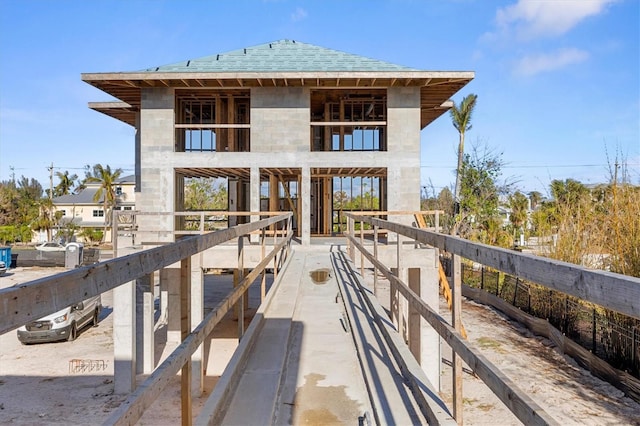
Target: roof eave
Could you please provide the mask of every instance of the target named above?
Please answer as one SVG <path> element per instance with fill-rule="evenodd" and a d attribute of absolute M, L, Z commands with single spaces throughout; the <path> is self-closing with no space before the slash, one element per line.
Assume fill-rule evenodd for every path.
<path fill-rule="evenodd" d="M 295 79 L 300 78 L 309 79 L 364 78 L 396 79 L 403 80 L 410 79 L 414 80 L 443 79 L 474 79 L 475 73 L 471 71 L 404 71 L 293 71 L 211 72 L 127 72 L 105 73 L 81 73 L 81 79 L 86 82 L 113 81 L 125 81 L 138 80 L 142 81 L 155 80 L 181 80 L 185 79 L 222 80 L 253 79 Z"/>

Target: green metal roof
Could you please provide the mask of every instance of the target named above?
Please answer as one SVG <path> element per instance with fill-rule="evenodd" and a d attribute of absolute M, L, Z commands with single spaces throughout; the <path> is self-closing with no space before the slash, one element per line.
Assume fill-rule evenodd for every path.
<path fill-rule="evenodd" d="M 274 72 L 298 71 L 302 72 L 317 71 L 337 72 L 346 71 L 419 71 L 419 70 L 361 56 L 290 40 L 281 40 L 273 42 L 190 60 L 143 70 L 145 72 Z"/>

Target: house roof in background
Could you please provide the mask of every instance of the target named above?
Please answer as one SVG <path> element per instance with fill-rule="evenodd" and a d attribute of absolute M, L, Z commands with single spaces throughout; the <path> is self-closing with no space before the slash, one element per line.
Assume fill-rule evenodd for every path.
<path fill-rule="evenodd" d="M 53 203 L 57 205 L 64 204 L 89 204 L 94 205 L 102 203 L 104 201 L 104 197 L 102 195 L 98 201 L 94 201 L 95 194 L 97 193 L 98 189 L 97 187 L 88 187 L 78 193 L 70 194 L 65 195 L 53 198 Z"/>

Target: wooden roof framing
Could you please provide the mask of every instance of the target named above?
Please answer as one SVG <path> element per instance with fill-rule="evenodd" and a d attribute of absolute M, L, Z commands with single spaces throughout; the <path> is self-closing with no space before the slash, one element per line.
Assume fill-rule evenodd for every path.
<path fill-rule="evenodd" d="M 144 72 L 122 73 L 82 73 L 82 80 L 119 100 L 119 102 L 95 102 L 88 105 L 93 109 L 129 124 L 135 127 L 135 113 L 140 110 L 142 89 L 158 87 L 192 91 L 194 95 L 200 90 L 212 89 L 247 93 L 252 87 L 303 87 L 313 89 L 333 88 L 346 90 L 351 89 L 385 89 L 391 87 L 404 87 L 409 86 L 420 87 L 421 99 L 421 127 L 423 128 L 445 112 L 451 106 L 447 103 L 453 95 L 474 78 L 474 72 L 388 71 L 382 72 L 364 71 L 342 72 L 326 72 L 319 72 Z"/>
<path fill-rule="evenodd" d="M 233 178 L 246 180 L 250 180 L 250 168 L 176 168 L 176 173 L 188 178 Z M 387 171 L 385 167 L 330 167 L 326 168 L 311 168 L 311 177 L 337 177 L 350 176 L 373 177 L 386 177 Z M 260 168 L 260 176 L 261 180 L 268 180 L 271 175 L 286 180 L 295 180 L 301 173 L 301 168 L 275 167 L 269 168 Z"/>

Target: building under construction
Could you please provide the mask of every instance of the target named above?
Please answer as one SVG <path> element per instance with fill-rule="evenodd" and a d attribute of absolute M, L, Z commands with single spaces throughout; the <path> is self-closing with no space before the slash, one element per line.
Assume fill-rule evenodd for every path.
<path fill-rule="evenodd" d="M 312 236 L 331 236 L 343 232 L 345 200 L 359 198 L 358 210 L 418 211 L 420 199 L 420 131 L 448 110 L 451 104 L 450 98 L 474 77 L 474 72 L 424 71 L 290 40 L 274 42 L 134 72 L 89 73 L 81 75 L 84 81 L 115 97 L 119 101 L 90 103 L 90 107 L 135 127 L 136 175 L 137 179 L 136 208 L 144 212 L 183 212 L 185 179 L 196 177 L 224 178 L 227 182 L 229 212 L 293 211 L 295 232 L 303 244 L 310 244 Z M 179 226 L 168 217 L 139 227 L 172 230 Z M 229 225 L 251 219 L 231 216 Z"/>

